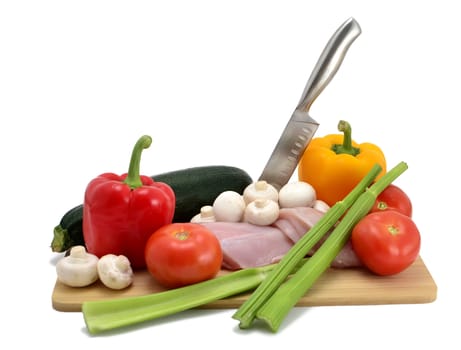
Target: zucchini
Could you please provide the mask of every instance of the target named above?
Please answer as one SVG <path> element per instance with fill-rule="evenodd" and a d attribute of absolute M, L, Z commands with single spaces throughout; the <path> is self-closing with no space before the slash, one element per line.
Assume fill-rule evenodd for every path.
<path fill-rule="evenodd" d="M 216 197 L 221 193 L 227 190 L 231 190 L 243 194 L 243 191 L 252 181 L 251 177 L 243 170 L 235 167 L 225 166 L 203 166 L 174 171 L 158 175 L 152 177 L 156 181 L 166 183 L 171 186 L 176 196 L 176 207 L 173 222 L 189 222 L 193 216 L 199 213 L 202 206 L 207 205 L 212 205 Z"/>
<path fill-rule="evenodd" d="M 234 191 L 242 194 L 244 189 L 253 182 L 248 173 L 241 169 L 236 167 L 220 165 L 187 168 L 151 176 L 155 181 L 167 183 L 175 191 L 176 203 L 175 211 L 173 222 L 189 222 L 193 216 L 199 213 L 201 208 L 206 205 L 212 205 L 216 197 L 221 193 L 228 190 Z M 65 212 L 59 224 L 54 229 L 54 233 L 51 248 L 53 252 L 62 252 L 66 251 L 75 245 L 84 245 L 82 224 L 83 212 L 83 203 Z"/>
<path fill-rule="evenodd" d="M 83 208 L 83 203 L 66 212 L 61 219 L 59 224 L 54 228 L 53 233 L 53 239 L 51 243 L 51 248 L 53 252 L 62 252 L 67 250 L 71 247 L 77 245 L 84 245 L 83 232 L 82 226 Z"/>

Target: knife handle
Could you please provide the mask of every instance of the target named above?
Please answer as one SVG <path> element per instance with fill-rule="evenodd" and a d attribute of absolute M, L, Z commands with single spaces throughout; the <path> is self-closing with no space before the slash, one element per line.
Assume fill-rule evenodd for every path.
<path fill-rule="evenodd" d="M 297 108 L 299 110 L 308 111 L 313 103 L 334 76 L 339 68 L 349 47 L 353 42 L 361 33 L 361 29 L 358 23 L 352 18 L 350 18 L 340 26 L 330 39 L 320 56 L 316 64 L 306 85 Z"/>

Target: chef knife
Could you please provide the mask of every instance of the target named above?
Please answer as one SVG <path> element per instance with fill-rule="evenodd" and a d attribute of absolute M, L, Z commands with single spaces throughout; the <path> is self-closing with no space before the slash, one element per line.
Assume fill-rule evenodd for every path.
<path fill-rule="evenodd" d="M 330 39 L 319 58 L 309 79 L 306 85 L 300 100 L 281 136 L 259 179 L 266 181 L 279 189 L 289 181 L 301 158 L 305 149 L 308 145 L 316 131 L 319 125 L 309 114 L 309 110 L 312 104 L 334 76 L 339 68 L 348 49 L 354 40 L 360 35 L 361 31 L 359 24 L 352 17 L 340 26 Z"/>

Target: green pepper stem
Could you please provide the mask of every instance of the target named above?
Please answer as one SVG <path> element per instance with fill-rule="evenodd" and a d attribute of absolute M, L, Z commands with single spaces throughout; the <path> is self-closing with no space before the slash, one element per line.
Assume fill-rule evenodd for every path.
<path fill-rule="evenodd" d="M 360 149 L 352 146 L 352 129 L 350 124 L 347 121 L 341 120 L 338 124 L 338 130 L 344 133 L 343 144 L 334 144 L 331 149 L 337 154 L 347 154 L 355 156 L 360 153 Z"/>
<path fill-rule="evenodd" d="M 151 136 L 145 135 L 140 137 L 136 143 L 133 149 L 131 157 L 127 176 L 124 182 L 132 189 L 134 189 L 143 186 L 142 181 L 140 175 L 140 164 L 141 156 L 143 149 L 149 148 L 152 142 Z"/>

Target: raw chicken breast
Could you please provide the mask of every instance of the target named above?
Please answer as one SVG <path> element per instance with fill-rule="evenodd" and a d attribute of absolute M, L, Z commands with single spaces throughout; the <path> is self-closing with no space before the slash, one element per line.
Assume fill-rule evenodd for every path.
<path fill-rule="evenodd" d="M 308 234 L 310 229 L 320 220 L 324 213 L 309 207 L 299 207 L 297 208 L 285 208 L 280 210 L 279 218 L 272 226 L 260 226 L 242 222 L 233 223 L 229 222 L 219 222 L 201 223 L 216 235 L 220 242 L 223 250 L 223 261 L 222 268 L 230 270 L 235 270 L 245 268 L 263 266 L 278 262 L 303 235 Z M 347 243 L 330 266 L 340 268 L 361 266 L 360 261 L 352 249 L 351 244 Z M 311 255 L 317 250 L 321 243 L 320 241 L 307 255 Z"/>
<path fill-rule="evenodd" d="M 216 222 L 214 223 L 202 223 L 215 234 L 220 241 L 223 252 L 223 268 L 230 270 L 262 266 L 277 262 L 277 258 L 284 255 L 294 243 L 278 229 L 270 226 L 259 226 L 247 223 L 240 222 L 236 223 L 224 222 Z"/>

